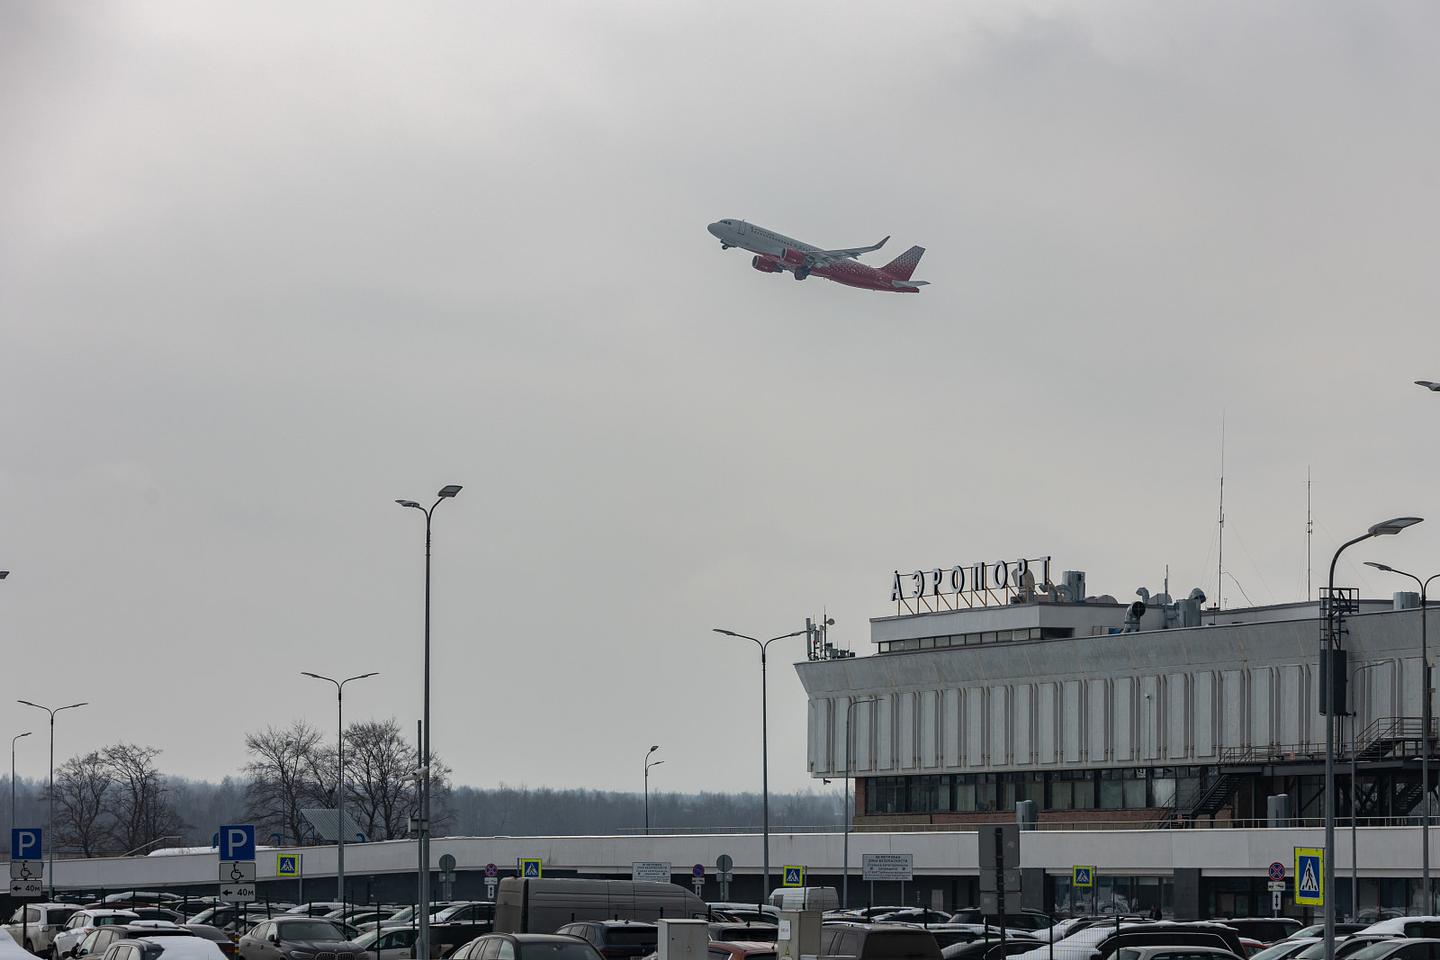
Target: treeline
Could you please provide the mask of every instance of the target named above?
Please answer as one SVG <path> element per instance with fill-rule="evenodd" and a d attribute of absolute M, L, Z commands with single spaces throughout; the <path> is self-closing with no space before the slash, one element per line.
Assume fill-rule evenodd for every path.
<path fill-rule="evenodd" d="M 336 745 L 311 725 L 298 721 L 285 727 L 269 728 L 246 736 L 247 761 L 241 775 L 215 783 L 168 776 L 159 769 L 160 750 L 122 742 L 66 761 L 56 768 L 54 840 L 61 852 L 83 856 L 109 856 L 174 846 L 209 846 L 220 823 L 255 822 L 262 843 L 303 845 L 323 842 L 301 811 L 336 806 Z M 645 824 L 641 793 L 576 789 L 452 786 L 446 764 L 432 757 L 434 831 L 438 835 L 600 835 L 640 832 Z M 346 813 L 366 840 L 403 838 L 417 806 L 416 750 L 394 720 L 353 723 L 345 729 Z M 651 792 L 650 801 L 651 832 L 758 829 L 763 819 L 760 794 Z M 839 825 L 844 811 L 839 794 L 810 791 L 770 796 L 771 828 Z M 15 823 L 44 825 L 47 801 L 45 780 L 22 780 L 16 783 Z"/>

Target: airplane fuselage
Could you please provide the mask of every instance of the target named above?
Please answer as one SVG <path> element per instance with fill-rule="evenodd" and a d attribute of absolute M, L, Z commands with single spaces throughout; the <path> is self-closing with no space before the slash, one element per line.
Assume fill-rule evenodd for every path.
<path fill-rule="evenodd" d="M 908 272 L 902 277 L 859 262 L 852 257 L 826 259 L 828 251 L 742 220 L 721 220 L 710 224 L 706 229 L 721 242 L 722 249 L 736 247 L 753 253 L 752 265 L 756 270 L 769 273 L 788 272 L 801 280 L 812 274 L 856 288 L 893 292 L 917 292 L 922 282 L 910 282 Z"/>

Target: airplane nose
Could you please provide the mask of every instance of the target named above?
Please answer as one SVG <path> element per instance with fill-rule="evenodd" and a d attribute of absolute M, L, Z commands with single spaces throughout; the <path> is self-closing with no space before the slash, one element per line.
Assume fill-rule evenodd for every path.
<path fill-rule="evenodd" d="M 722 225 L 718 221 L 710 223 L 707 228 L 708 232 L 717 238 L 721 238 L 721 229 Z"/>

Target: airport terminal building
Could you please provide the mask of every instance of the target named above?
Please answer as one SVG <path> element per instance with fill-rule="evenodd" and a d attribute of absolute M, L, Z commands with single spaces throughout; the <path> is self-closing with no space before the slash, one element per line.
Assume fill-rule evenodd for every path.
<path fill-rule="evenodd" d="M 985 822 L 1013 822 L 1021 801 L 1040 829 L 1266 828 L 1268 797 L 1285 794 L 1290 825 L 1316 824 L 1323 815 L 1324 720 L 1318 709 L 1322 602 L 1215 610 L 1197 589 L 1181 600 L 1140 590 L 1138 601 L 1086 594 L 1085 574 L 1071 570 L 1053 578 L 1049 557 L 895 574 L 890 588 L 896 614 L 871 620 L 872 654 L 858 657 L 812 642 L 810 659 L 796 666 L 809 700 L 808 763 L 812 777 L 853 778 L 855 830 L 963 830 Z M 1424 792 L 1420 777 L 1422 694 L 1419 596 L 1399 593 L 1389 600 L 1357 600 L 1352 591 L 1337 591 L 1351 686 L 1337 753 L 1337 814 L 1346 828 L 1353 813 L 1361 826 L 1413 824 Z M 1242 890 L 1234 910 L 1259 903 Z M 1057 877 L 1053 899 L 1066 899 L 1065 881 Z M 1223 910 L 1213 891 L 1204 898 Z"/>

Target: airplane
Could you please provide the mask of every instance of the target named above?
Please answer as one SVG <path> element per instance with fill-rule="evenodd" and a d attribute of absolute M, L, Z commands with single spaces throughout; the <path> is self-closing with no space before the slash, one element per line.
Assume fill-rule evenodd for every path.
<path fill-rule="evenodd" d="M 873 245 L 847 249 L 825 250 L 773 232 L 743 220 L 723 219 L 708 225 L 708 231 L 720 241 L 722 250 L 738 247 L 754 253 L 751 264 L 754 269 L 768 273 L 791 272 L 796 280 L 803 280 L 812 274 L 849 286 L 877 291 L 916 292 L 928 281 L 912 280 L 912 275 L 924 251 L 924 247 L 914 246 L 886 265 L 877 268 L 858 262 L 858 255 L 881 249 L 888 240 L 888 236 Z"/>

